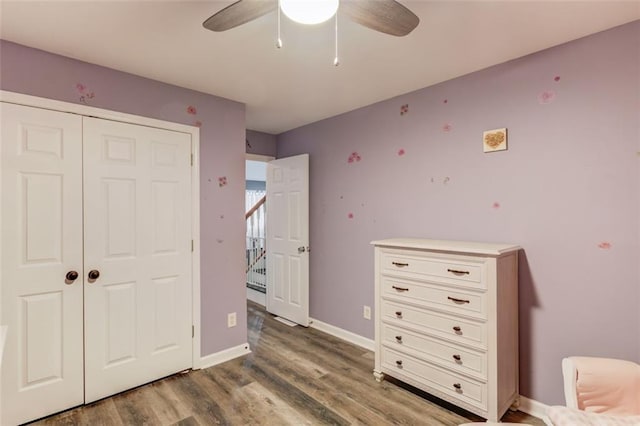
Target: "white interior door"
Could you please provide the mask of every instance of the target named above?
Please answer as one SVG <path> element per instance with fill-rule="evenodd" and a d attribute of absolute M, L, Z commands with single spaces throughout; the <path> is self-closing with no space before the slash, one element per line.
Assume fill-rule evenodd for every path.
<path fill-rule="evenodd" d="M 86 403 L 191 367 L 192 353 L 191 236 L 191 142 L 189 134 L 91 118 L 84 118 L 84 199 L 85 283 L 85 395 Z M 89 278 L 90 271 L 97 271 L 100 276 L 94 279 Z"/>
<path fill-rule="evenodd" d="M 83 352 L 82 155 L 82 118 L 76 115 L 4 103 L 0 103 L 1 139 L 0 157 L 2 206 L 0 210 L 1 226 L 1 323 L 9 326 L 2 368 L 2 425 L 15 425 L 66 409 L 83 403 Z M 65 279 L 70 270 L 77 272 L 77 279 Z"/>
<path fill-rule="evenodd" d="M 297 156 L 275 160 L 268 163 L 266 188 L 267 192 L 267 311 L 304 326 L 309 326 L 309 157 L 307 153 Z"/>

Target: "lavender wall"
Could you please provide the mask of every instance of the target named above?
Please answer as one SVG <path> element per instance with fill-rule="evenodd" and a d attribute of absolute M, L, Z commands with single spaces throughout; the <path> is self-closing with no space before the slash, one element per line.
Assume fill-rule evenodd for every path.
<path fill-rule="evenodd" d="M 201 252 L 202 355 L 210 354 L 246 342 L 246 312 L 244 280 L 244 231 L 245 106 L 240 103 L 170 85 L 0 40 L 0 89 L 75 103 L 85 103 L 91 106 L 174 122 L 200 126 Z M 238 327 L 226 328 L 226 314 L 236 310 Z M 226 177 L 227 186 L 219 186 L 218 177 Z"/>
<path fill-rule="evenodd" d="M 275 157 L 277 153 L 276 142 L 276 135 L 250 130 L 246 130 L 246 152 L 250 154 L 266 155 L 267 156 Z"/>
<path fill-rule="evenodd" d="M 373 306 L 373 251 L 370 240 L 404 236 L 517 243 L 525 249 L 520 258 L 520 328 L 521 394 L 547 404 L 564 404 L 560 362 L 567 355 L 608 356 L 640 361 L 639 223 L 640 79 L 640 22 L 636 22 L 278 135 L 278 158 L 310 152 L 311 268 L 310 301 L 311 317 L 373 339 L 373 323 L 362 318 L 363 305 Z M 482 144 L 483 131 L 507 126 L 509 147 L 507 151 L 483 154 Z"/>

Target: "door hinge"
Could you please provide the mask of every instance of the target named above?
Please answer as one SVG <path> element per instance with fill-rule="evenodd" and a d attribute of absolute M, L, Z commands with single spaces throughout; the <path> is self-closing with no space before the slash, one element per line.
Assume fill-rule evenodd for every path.
<path fill-rule="evenodd" d="M 196 326 L 192 325 L 192 338 L 196 337 L 195 336 L 195 327 Z"/>
<path fill-rule="evenodd" d="M 194 249 L 194 240 L 191 240 L 191 250 L 193 253 Z"/>

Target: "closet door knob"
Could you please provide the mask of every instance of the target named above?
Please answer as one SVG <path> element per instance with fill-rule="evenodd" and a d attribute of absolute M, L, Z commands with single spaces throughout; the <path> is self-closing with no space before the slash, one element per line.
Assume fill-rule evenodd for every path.
<path fill-rule="evenodd" d="M 88 274 L 88 278 L 91 280 L 97 280 L 99 277 L 100 276 L 100 272 L 97 270 L 91 270 Z"/>
<path fill-rule="evenodd" d="M 70 284 L 77 279 L 79 275 L 77 271 L 72 271 L 74 270 L 67 272 L 66 276 L 65 277 L 67 281 L 69 281 L 68 285 L 69 284 Z"/>

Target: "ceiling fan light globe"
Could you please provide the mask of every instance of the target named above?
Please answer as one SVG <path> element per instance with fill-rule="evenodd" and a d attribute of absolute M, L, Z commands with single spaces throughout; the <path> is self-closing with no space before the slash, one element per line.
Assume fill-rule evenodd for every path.
<path fill-rule="evenodd" d="M 289 19 L 302 24 L 312 25 L 321 23 L 326 21 L 333 17 L 337 11 L 339 4 L 339 0 L 280 0 L 280 7 L 282 11 Z"/>

